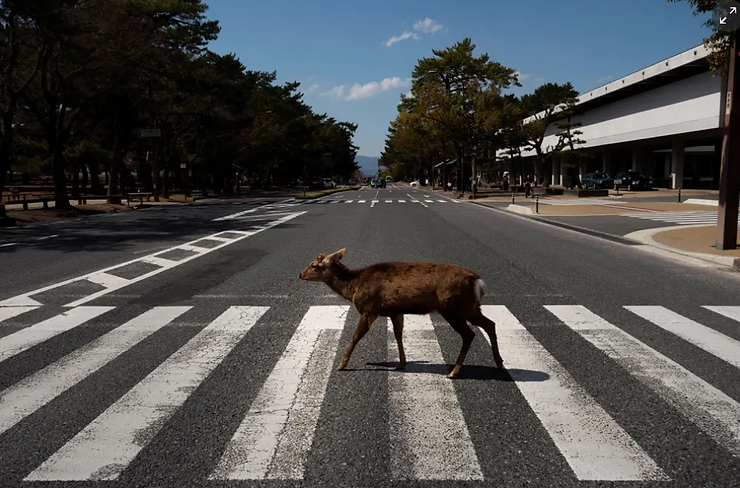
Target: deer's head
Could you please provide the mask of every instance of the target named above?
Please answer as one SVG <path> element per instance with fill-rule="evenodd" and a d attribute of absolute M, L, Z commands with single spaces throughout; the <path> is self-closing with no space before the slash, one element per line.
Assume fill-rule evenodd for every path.
<path fill-rule="evenodd" d="M 331 264 L 339 262 L 346 251 L 346 247 L 342 249 L 332 254 L 320 254 L 300 273 L 299 277 L 303 280 L 309 281 L 328 282 L 334 277 L 330 269 Z"/>

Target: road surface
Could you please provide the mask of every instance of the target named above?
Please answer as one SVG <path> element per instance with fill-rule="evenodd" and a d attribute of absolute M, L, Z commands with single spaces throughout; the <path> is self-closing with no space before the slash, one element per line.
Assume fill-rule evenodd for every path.
<path fill-rule="evenodd" d="M 395 186 L 341 193 L 310 202 L 279 198 L 167 207 L 0 233 L 0 444 L 0 477 L 3 487 L 312 487 L 595 486 L 660 487 L 736 486 L 740 477 L 740 279 L 730 272 L 688 266 L 642 251 L 636 246 L 601 239 L 416 189 Z M 398 350 L 386 319 L 379 319 L 355 351 L 346 371 L 335 371 L 358 321 L 357 311 L 322 284 L 300 281 L 298 274 L 317 254 L 348 248 L 343 262 L 352 268 L 390 259 L 453 262 L 473 269 L 485 279 L 484 313 L 496 322 L 506 373 L 497 373 L 485 334 L 479 330 L 459 379 L 446 379 L 459 350 L 460 338 L 438 315 L 406 317 L 405 345 L 409 363 L 405 372 L 395 371 Z"/>

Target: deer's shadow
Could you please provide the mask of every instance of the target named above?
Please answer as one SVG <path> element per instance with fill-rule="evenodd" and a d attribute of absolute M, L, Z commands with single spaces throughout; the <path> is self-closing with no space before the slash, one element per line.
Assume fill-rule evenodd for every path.
<path fill-rule="evenodd" d="M 480 365 L 469 365 L 465 364 L 458 375 L 456 379 L 461 380 L 493 380 L 511 382 L 541 382 L 549 380 L 550 375 L 544 372 L 538 371 L 512 368 L 501 371 L 495 367 Z M 413 374 L 435 374 L 447 376 L 452 370 L 455 364 L 433 364 L 426 361 L 407 361 L 406 367 L 402 370 L 398 369 L 399 362 L 369 362 L 365 364 L 372 368 L 355 368 L 355 370 L 391 371 L 396 373 Z"/>

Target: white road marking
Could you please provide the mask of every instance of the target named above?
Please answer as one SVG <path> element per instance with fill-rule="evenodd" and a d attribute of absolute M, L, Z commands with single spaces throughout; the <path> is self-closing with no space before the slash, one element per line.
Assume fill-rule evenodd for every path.
<path fill-rule="evenodd" d="M 243 215 L 256 212 L 262 210 L 276 208 L 290 207 L 300 205 L 300 203 L 290 204 L 286 203 L 294 200 L 291 198 L 278 202 L 270 203 L 253 208 L 240 212 L 236 213 L 213 219 L 211 221 L 220 221 L 238 219 Z"/>
<path fill-rule="evenodd" d="M 740 306 L 704 306 L 702 307 L 719 314 L 736 321 L 740 322 Z"/>
<path fill-rule="evenodd" d="M 429 315 L 409 315 L 404 316 L 404 344 L 408 363 L 405 371 L 389 371 L 389 409 L 391 448 L 391 472 L 394 479 L 432 480 L 484 480 L 483 474 L 459 404 L 452 381 L 447 378 L 445 362 Z M 398 351 L 393 332 L 388 332 L 388 355 L 392 358 L 398 358 Z M 428 371 L 429 365 L 436 365 L 436 371 Z M 392 329 L 391 320 L 380 318 L 387 321 L 388 327 Z M 419 370 L 419 363 L 426 365 Z"/>
<path fill-rule="evenodd" d="M 18 245 L 18 243 L 12 242 L 10 243 L 0 244 L 0 247 L 8 247 Z"/>
<path fill-rule="evenodd" d="M 696 425 L 716 441 L 736 456 L 740 456 L 740 404 L 718 389 L 683 367 L 582 306 L 553 305 L 544 307 L 576 332 L 675 408 L 677 412 Z"/>
<path fill-rule="evenodd" d="M 433 200 L 429 199 L 424 200 L 428 203 L 433 203 Z"/>
<path fill-rule="evenodd" d="M 690 343 L 731 364 L 736 367 L 740 368 L 740 342 L 717 331 L 680 315 L 661 306 L 625 306 L 624 308 L 656 325 L 661 328 L 678 336 Z"/>
<path fill-rule="evenodd" d="M 375 200 L 375 199 L 371 201 L 371 208 L 374 207 L 375 204 L 379 202 L 379 200 Z"/>
<path fill-rule="evenodd" d="M 158 367 L 25 478 L 25 481 L 89 480 L 100 481 L 115 480 L 138 454 L 157 434 L 176 411 L 243 338 L 269 307 L 231 307 L 202 330 Z"/>
<path fill-rule="evenodd" d="M 437 201 L 440 203 L 447 203 L 447 201 L 443 199 L 438 199 Z"/>
<path fill-rule="evenodd" d="M 414 197 L 409 194 L 406 195 L 410 198 L 411 198 L 412 202 L 417 203 L 419 203 L 423 206 L 427 208 L 429 207 L 423 202 L 419 200 L 415 200 Z"/>
<path fill-rule="evenodd" d="M 115 308 L 110 306 L 96 306 L 94 307 L 77 307 L 6 336 L 0 339 L 0 362 L 14 356 L 66 331 L 70 330 L 86 322 Z"/>
<path fill-rule="evenodd" d="M 10 306 L 8 307 L 0 307 L 0 324 L 4 321 L 22 314 L 39 308 L 39 306 Z"/>
<path fill-rule="evenodd" d="M 366 203 L 366 200 L 359 200 L 358 203 L 361 204 Z"/>
<path fill-rule="evenodd" d="M 107 288 L 115 287 L 120 288 L 125 286 L 129 284 L 129 280 L 121 277 L 102 272 L 90 275 L 87 279 L 90 282 L 98 284 Z"/>
<path fill-rule="evenodd" d="M 147 279 L 160 273 L 186 263 L 207 254 L 221 249 L 234 243 L 265 230 L 282 224 L 306 213 L 306 211 L 290 214 L 247 231 L 225 230 L 212 235 L 202 237 L 187 243 L 162 250 L 147 256 L 140 257 L 129 261 L 41 288 L 1 301 L 0 306 L 25 306 L 42 305 L 30 297 L 34 295 L 82 280 L 100 281 L 106 288 L 85 297 L 64 305 L 66 307 L 75 307 L 83 304 L 134 283 Z M 120 279 L 113 284 L 113 280 L 106 277 L 105 273 L 135 263 L 173 251 L 174 250 L 187 250 L 196 253 L 177 261 L 167 261 L 171 263 L 129 280 Z M 197 247 L 197 242 L 220 236 L 220 234 L 237 233 L 241 236 L 221 243 L 211 248 Z"/>
<path fill-rule="evenodd" d="M 392 200 L 388 199 L 389 200 L 385 200 L 385 203 L 392 203 Z"/>
<path fill-rule="evenodd" d="M 53 363 L 0 393 L 0 435 L 56 397 L 92 374 L 132 347 L 151 335 L 191 308 L 189 305 L 178 307 L 156 307 L 142 314 Z"/>
<path fill-rule="evenodd" d="M 585 391 L 567 371 L 534 337 L 505 306 L 484 306 L 480 307 L 485 315 L 495 322 L 499 342 L 507 345 L 507 367 L 518 388 L 579 480 L 618 481 L 643 480 L 670 480 L 660 468 L 599 404 Z M 531 371 L 546 373 L 550 377 L 539 382 Z M 482 332 L 489 343 L 490 339 L 486 333 Z"/>
<path fill-rule="evenodd" d="M 406 200 L 405 199 L 401 199 L 397 201 L 400 203 L 406 203 Z"/>
<path fill-rule="evenodd" d="M 349 204 L 353 203 L 353 200 L 347 200 L 346 199 L 345 204 Z"/>
<path fill-rule="evenodd" d="M 221 460 L 209 479 L 214 480 L 282 479 L 298 480 L 303 479 L 304 471 L 334 360 L 339 339 L 346 320 L 349 306 L 314 306 L 309 309 L 240 425 L 227 446 Z"/>

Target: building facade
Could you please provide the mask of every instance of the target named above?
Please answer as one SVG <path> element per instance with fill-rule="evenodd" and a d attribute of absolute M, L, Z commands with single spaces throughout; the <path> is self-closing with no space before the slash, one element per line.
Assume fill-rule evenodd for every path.
<path fill-rule="evenodd" d="M 719 189 L 719 180 L 726 93 L 726 78 L 710 73 L 705 46 L 701 45 L 580 95 L 577 106 L 578 115 L 571 120 L 580 124 L 581 138 L 586 142 L 582 145 L 591 157 L 578 168 L 566 168 L 555 158 L 548 176 L 552 185 L 570 186 L 573 177 L 600 170 L 611 176 L 622 171 L 637 170 L 654 180 L 656 187 L 671 188 Z M 559 130 L 552 124 L 547 130 L 542 146 L 544 150 L 556 144 Z M 526 159 L 534 158 L 534 150 L 522 151 Z"/>

